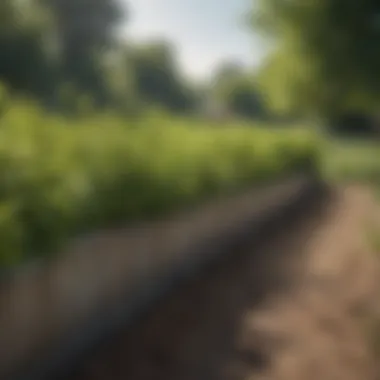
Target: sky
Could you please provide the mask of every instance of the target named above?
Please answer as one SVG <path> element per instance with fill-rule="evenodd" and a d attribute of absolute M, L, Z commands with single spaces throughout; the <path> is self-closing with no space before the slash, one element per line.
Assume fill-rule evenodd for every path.
<path fill-rule="evenodd" d="M 231 60 L 240 62 L 246 65 L 255 65 L 259 63 L 263 53 L 261 46 L 253 37 L 249 30 L 245 28 L 243 19 L 253 0 L 122 0 L 129 7 L 130 19 L 123 31 L 127 38 L 139 41 L 149 40 L 151 38 L 163 38 L 168 39 L 176 46 L 179 62 L 184 73 L 195 79 L 205 79 L 209 78 L 213 69 L 222 61 Z"/>

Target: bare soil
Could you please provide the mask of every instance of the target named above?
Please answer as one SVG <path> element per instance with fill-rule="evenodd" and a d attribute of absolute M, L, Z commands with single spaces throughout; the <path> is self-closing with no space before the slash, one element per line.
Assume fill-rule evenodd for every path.
<path fill-rule="evenodd" d="M 376 361 L 368 343 L 365 325 L 367 316 L 376 312 L 379 290 L 378 262 L 368 239 L 368 228 L 379 222 L 380 213 L 369 190 L 360 186 L 349 186 L 336 191 L 328 204 L 317 204 L 307 218 L 298 218 L 290 228 L 282 228 L 260 246 L 247 246 L 231 258 L 227 258 L 210 271 L 193 279 L 139 320 L 134 326 L 126 328 L 100 347 L 65 380 L 275 380 L 365 380 L 376 379 Z"/>

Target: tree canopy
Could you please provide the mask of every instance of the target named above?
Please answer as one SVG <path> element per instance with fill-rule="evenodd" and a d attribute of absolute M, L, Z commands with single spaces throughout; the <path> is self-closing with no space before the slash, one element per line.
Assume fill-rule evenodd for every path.
<path fill-rule="evenodd" d="M 247 72 L 243 66 L 236 62 L 224 62 L 217 70 L 213 80 L 212 95 L 217 102 L 227 111 L 236 116 L 249 119 L 255 119 L 265 117 L 265 110 L 264 103 L 259 92 L 257 84 L 249 71 Z"/>
<path fill-rule="evenodd" d="M 254 30 L 264 36 L 273 47 L 273 51 L 262 71 L 262 83 L 275 107 L 286 109 L 295 109 L 328 115 L 333 115 L 348 109 L 354 109 L 371 111 L 379 96 L 380 74 L 380 4 L 379 0 L 364 0 L 359 2 L 351 0 L 257 0 L 254 6 L 251 19 Z"/>
<path fill-rule="evenodd" d="M 141 101 L 164 107 L 172 111 L 184 111 L 193 107 L 195 100 L 194 94 L 190 87 L 186 83 L 179 70 L 179 66 L 175 59 L 175 52 L 173 47 L 165 41 L 152 41 L 151 43 L 130 46 L 126 53 L 128 58 L 126 61 L 130 68 L 136 94 Z"/>

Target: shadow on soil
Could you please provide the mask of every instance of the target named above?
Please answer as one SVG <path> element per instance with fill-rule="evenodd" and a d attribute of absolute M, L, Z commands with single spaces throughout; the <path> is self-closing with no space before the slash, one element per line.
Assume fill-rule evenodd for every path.
<path fill-rule="evenodd" d="M 246 326 L 246 317 L 268 298 L 284 292 L 296 284 L 297 273 L 301 270 L 305 248 L 319 223 L 326 217 L 333 195 L 330 190 L 324 188 L 316 191 L 312 198 L 299 203 L 296 208 L 271 221 L 261 230 L 256 230 L 255 235 L 249 234 L 238 245 L 228 247 L 231 254 L 227 255 L 215 264 L 189 278 L 165 299 L 156 304 L 154 308 L 147 311 L 135 322 L 107 339 L 99 346 L 69 374 L 60 378 L 66 380 L 104 380 L 108 379 L 151 380 L 220 380 L 243 379 L 248 373 L 259 372 L 270 365 L 269 345 L 282 342 L 269 342 L 260 338 L 260 332 Z"/>

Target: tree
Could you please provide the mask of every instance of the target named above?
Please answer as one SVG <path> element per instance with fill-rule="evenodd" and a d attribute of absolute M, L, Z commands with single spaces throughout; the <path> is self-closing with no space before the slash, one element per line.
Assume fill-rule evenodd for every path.
<path fill-rule="evenodd" d="M 41 15 L 41 9 L 31 0 L 22 2 L 24 3 L 8 0 L 2 0 L 0 7 L 0 81 L 6 85 L 11 93 L 32 95 L 40 99 L 48 97 L 49 85 L 49 75 L 52 71 L 52 65 L 46 52 L 44 46 L 44 24 Z"/>
<path fill-rule="evenodd" d="M 106 53 L 110 51 L 114 45 L 115 39 L 115 29 L 125 16 L 120 5 L 117 0 L 41 0 L 45 6 L 49 6 L 54 22 L 54 31 L 56 38 L 56 42 L 60 52 L 60 68 L 63 81 L 71 83 L 78 91 L 92 96 L 97 106 L 106 106 L 111 97 L 105 76 L 104 60 Z"/>
<path fill-rule="evenodd" d="M 140 100 L 147 104 L 149 103 L 158 106 L 162 106 L 172 111 L 185 111 L 193 108 L 195 101 L 195 97 L 193 92 L 190 87 L 186 84 L 179 71 L 178 66 L 175 61 L 174 51 L 171 45 L 164 41 L 153 41 L 149 43 L 131 46 L 126 50 L 128 70 L 133 79 L 135 91 Z"/>
<path fill-rule="evenodd" d="M 252 23 L 255 29 L 265 36 L 275 48 L 265 75 L 269 92 L 280 93 L 285 100 L 291 99 L 292 107 L 296 104 L 303 109 L 306 103 L 309 112 L 321 113 L 332 118 L 348 109 L 367 111 L 372 109 L 379 97 L 380 73 L 378 69 L 380 62 L 380 25 L 379 20 L 380 3 L 376 0 L 364 0 L 360 2 L 349 0 L 260 0 L 255 2 L 255 12 L 252 16 Z M 275 80 L 282 77 L 287 80 Z M 292 71 L 291 75 L 287 76 L 288 71 Z"/>
<path fill-rule="evenodd" d="M 233 62 L 228 62 L 222 64 L 216 72 L 212 91 L 214 99 L 225 109 L 237 116 L 245 118 L 261 118 L 265 116 L 264 104 L 258 91 L 253 77 L 250 72 L 246 73 L 244 69 L 240 64 Z"/>

